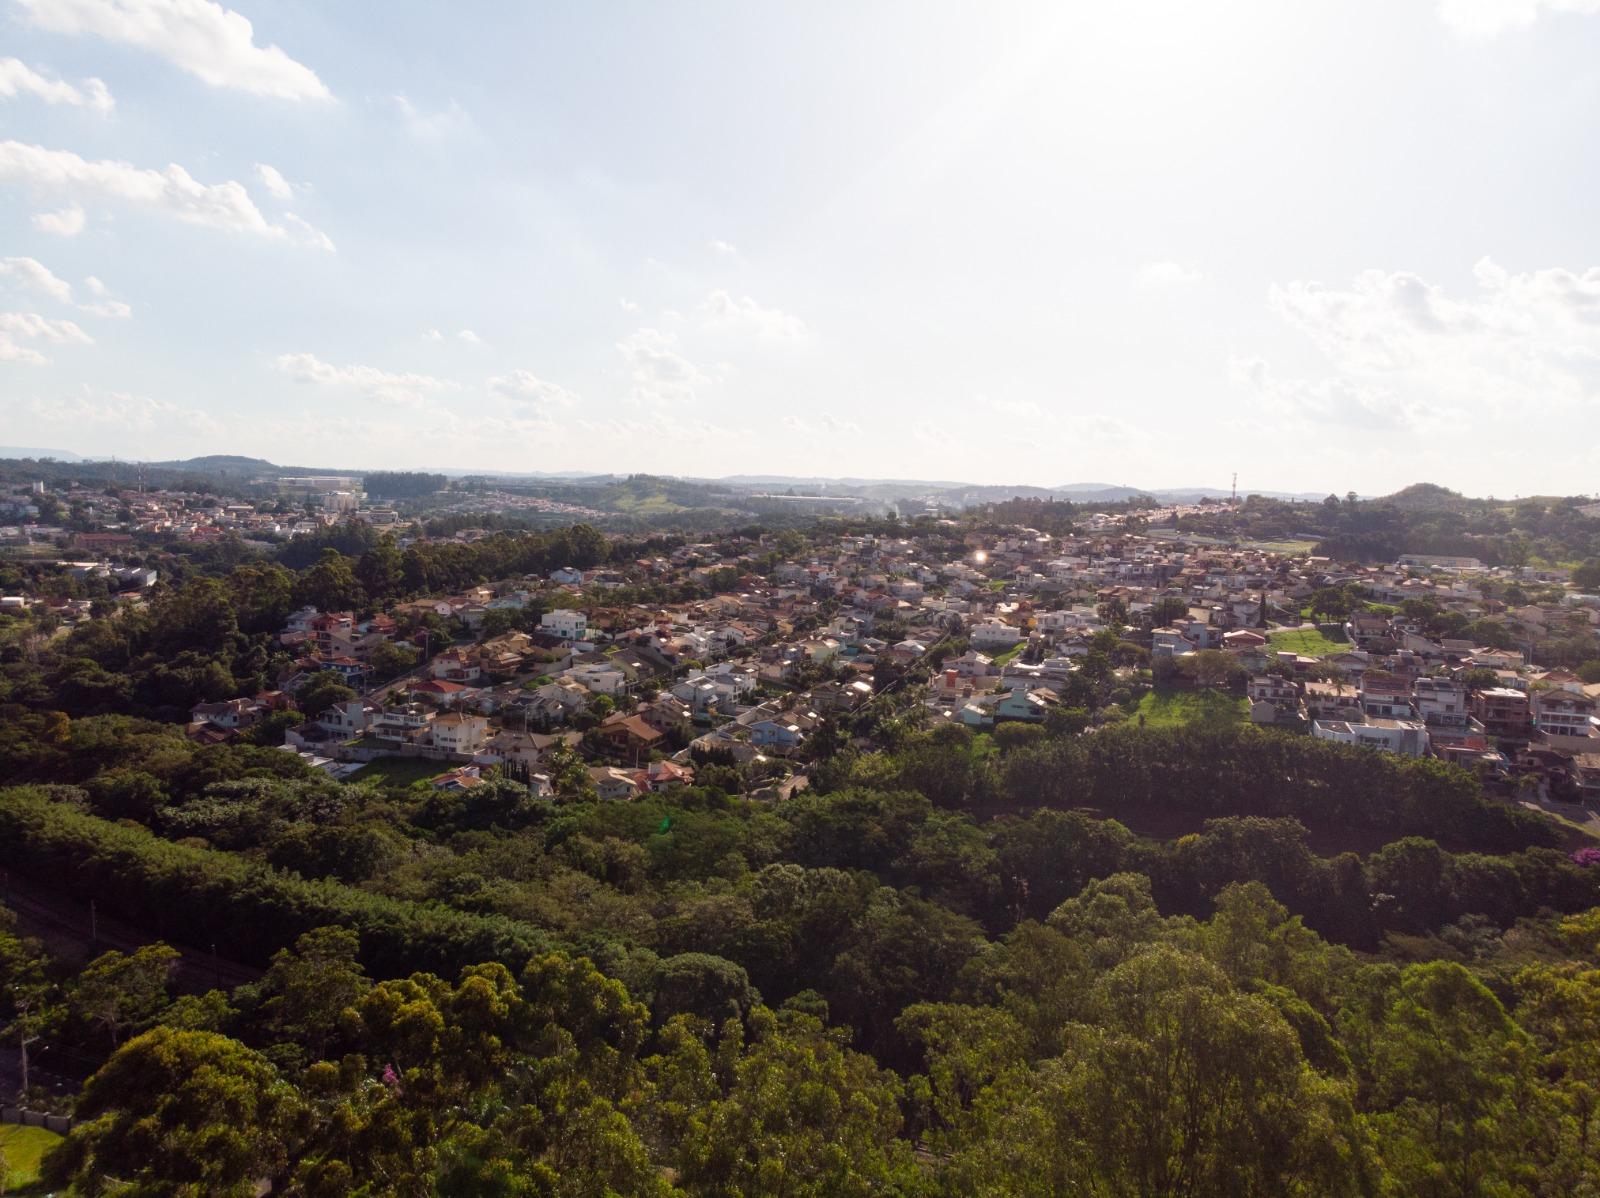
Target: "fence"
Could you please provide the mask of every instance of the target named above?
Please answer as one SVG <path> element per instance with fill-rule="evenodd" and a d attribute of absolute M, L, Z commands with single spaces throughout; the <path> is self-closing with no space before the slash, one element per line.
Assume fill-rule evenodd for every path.
<path fill-rule="evenodd" d="M 71 1117 L 44 1113 L 10 1105 L 0 1106 L 0 1124 L 17 1124 L 30 1127 L 37 1127 L 65 1136 L 72 1128 L 74 1121 Z"/>

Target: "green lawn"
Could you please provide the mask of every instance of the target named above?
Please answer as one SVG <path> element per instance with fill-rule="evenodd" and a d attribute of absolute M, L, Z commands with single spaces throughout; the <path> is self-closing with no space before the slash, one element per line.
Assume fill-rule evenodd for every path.
<path fill-rule="evenodd" d="M 1348 642 L 1332 640 L 1316 629 L 1295 629 L 1269 633 L 1269 646 L 1273 651 L 1290 652 L 1309 657 L 1319 657 L 1347 651 L 1352 647 Z"/>
<path fill-rule="evenodd" d="M 1249 708 L 1247 700 L 1229 696 L 1213 690 L 1170 692 L 1149 692 L 1141 700 L 1134 718 L 1143 720 L 1146 727 L 1173 727 L 1195 724 L 1230 726 L 1244 722 L 1248 717 Z"/>
<path fill-rule="evenodd" d="M 1026 647 L 1028 642 L 1024 640 L 992 658 L 992 664 L 996 667 L 1002 667 L 1017 657 Z"/>
<path fill-rule="evenodd" d="M 1286 540 L 1282 541 L 1252 541 L 1247 543 L 1250 548 L 1275 552 L 1292 555 L 1309 553 L 1315 546 L 1317 542 L 1304 540 Z"/>
<path fill-rule="evenodd" d="M 387 787 L 405 788 L 416 782 L 427 780 L 453 767 L 448 763 L 420 758 L 387 757 L 372 761 L 350 775 L 347 780 L 351 782 L 376 782 Z"/>
<path fill-rule="evenodd" d="M 7 1169 L 9 1187 L 30 1186 L 38 1180 L 38 1168 L 42 1156 L 63 1137 L 41 1128 L 6 1124 L 0 1126 L 0 1151 Z"/>

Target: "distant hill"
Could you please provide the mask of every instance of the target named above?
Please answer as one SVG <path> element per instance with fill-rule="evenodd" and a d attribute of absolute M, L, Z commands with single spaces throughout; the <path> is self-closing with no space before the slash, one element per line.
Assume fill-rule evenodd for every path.
<path fill-rule="evenodd" d="M 76 463 L 85 460 L 79 455 L 67 450 L 0 446 L 0 459 L 51 459 L 59 461 Z"/>
<path fill-rule="evenodd" d="M 1421 512 L 1428 511 L 1459 511 L 1469 506 L 1473 501 L 1459 493 L 1438 485 L 1429 483 L 1417 483 L 1404 488 L 1396 493 L 1380 498 L 1378 502 L 1405 511 Z"/>
<path fill-rule="evenodd" d="M 281 470 L 273 463 L 264 459 L 233 455 L 208 455 L 187 459 L 142 463 L 152 468 L 177 471 L 189 471 L 206 474 L 253 475 Z"/>

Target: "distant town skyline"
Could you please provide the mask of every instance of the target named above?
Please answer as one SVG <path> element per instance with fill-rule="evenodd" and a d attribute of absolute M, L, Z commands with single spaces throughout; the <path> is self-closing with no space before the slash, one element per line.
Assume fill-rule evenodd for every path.
<path fill-rule="evenodd" d="M 1600 0 L 1335 0 L 989 6 L 880 0 L 840 10 L 796 5 L 390 6 L 164 0 L 0 0 L 0 441 L 150 461 L 229 452 L 305 466 L 965 480 L 975 484 L 1219 486 L 1239 470 L 1242 490 L 1384 494 L 1423 480 L 1475 495 L 1591 494 L 1600 481 L 1600 228 L 1592 218 L 1600 144 Z"/>

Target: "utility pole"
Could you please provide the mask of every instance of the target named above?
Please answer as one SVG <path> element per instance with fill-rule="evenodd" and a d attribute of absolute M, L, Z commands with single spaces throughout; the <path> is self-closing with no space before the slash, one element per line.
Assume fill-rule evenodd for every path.
<path fill-rule="evenodd" d="M 1237 472 L 1234 472 L 1232 476 L 1231 503 L 1237 504 Z"/>

